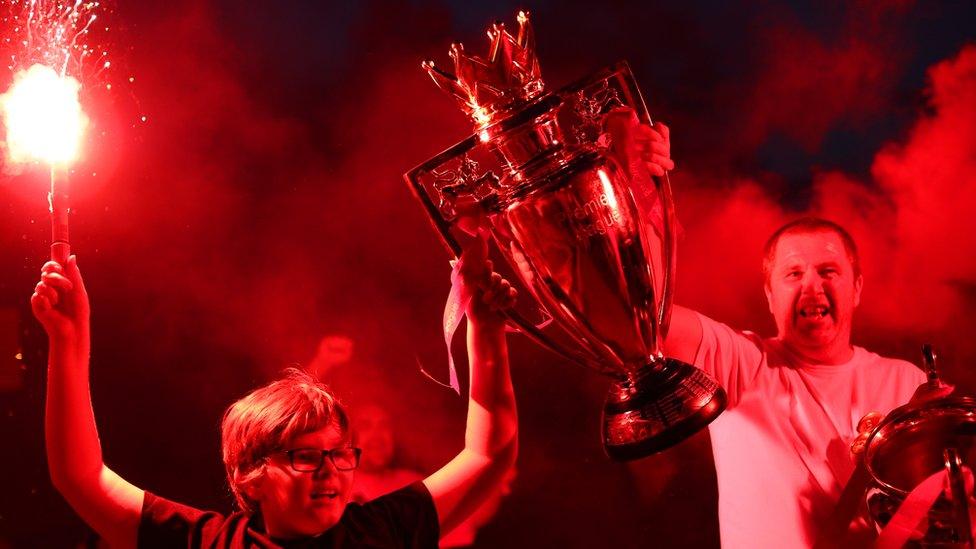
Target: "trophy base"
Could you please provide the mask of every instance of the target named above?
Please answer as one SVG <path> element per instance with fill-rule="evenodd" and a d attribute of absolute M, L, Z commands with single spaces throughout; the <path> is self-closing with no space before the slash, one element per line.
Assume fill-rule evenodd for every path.
<path fill-rule="evenodd" d="M 724 410 L 727 404 L 726 392 L 705 372 L 675 359 L 667 358 L 650 365 L 634 377 L 616 381 L 612 385 L 604 408 L 603 423 L 604 448 L 610 458 L 620 461 L 639 459 L 664 450 L 684 440 L 706 426 Z"/>

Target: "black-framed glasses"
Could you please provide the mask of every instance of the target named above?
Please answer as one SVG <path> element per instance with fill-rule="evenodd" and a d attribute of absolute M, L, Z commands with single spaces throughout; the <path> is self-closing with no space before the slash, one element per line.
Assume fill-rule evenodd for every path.
<path fill-rule="evenodd" d="M 315 448 L 300 448 L 281 451 L 289 456 L 290 465 L 297 472 L 316 472 L 320 470 L 324 463 L 326 455 L 338 471 L 347 471 L 356 469 L 359 464 L 362 449 L 353 447 L 340 447 L 326 450 Z"/>

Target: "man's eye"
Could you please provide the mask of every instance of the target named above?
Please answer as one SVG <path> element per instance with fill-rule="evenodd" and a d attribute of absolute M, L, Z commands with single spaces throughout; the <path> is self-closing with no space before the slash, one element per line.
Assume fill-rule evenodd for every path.
<path fill-rule="evenodd" d="M 802 272 L 800 271 L 790 271 L 787 275 L 787 279 L 798 279 L 802 277 Z"/>

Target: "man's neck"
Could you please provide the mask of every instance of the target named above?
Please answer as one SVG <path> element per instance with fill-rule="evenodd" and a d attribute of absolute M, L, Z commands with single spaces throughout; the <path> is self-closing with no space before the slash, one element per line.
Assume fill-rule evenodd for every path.
<path fill-rule="evenodd" d="M 807 346 L 799 345 L 783 339 L 783 344 L 789 352 L 804 362 L 809 364 L 824 365 L 840 365 L 845 364 L 853 358 L 854 350 L 849 341 L 840 341 L 828 345 L 814 346 Z"/>

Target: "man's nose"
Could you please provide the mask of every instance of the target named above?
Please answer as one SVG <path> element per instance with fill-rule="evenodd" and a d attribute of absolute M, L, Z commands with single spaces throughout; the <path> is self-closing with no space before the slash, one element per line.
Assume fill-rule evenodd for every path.
<path fill-rule="evenodd" d="M 813 294 L 820 294 L 823 290 L 823 280 L 816 269 L 807 269 L 804 273 L 802 279 L 802 289 L 804 293 Z"/>

